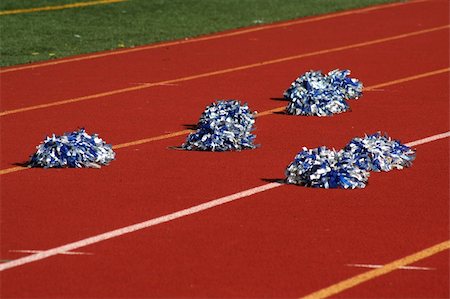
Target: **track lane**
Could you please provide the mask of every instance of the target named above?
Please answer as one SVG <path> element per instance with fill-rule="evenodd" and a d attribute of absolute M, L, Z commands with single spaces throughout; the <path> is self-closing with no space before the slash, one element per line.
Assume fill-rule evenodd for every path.
<path fill-rule="evenodd" d="M 391 41 L 444 30 L 448 30 L 450 25 L 444 25 L 427 29 L 389 37 L 353 44 L 332 48 L 311 52 L 259 62 L 220 70 L 214 71 L 178 78 L 158 82 L 138 83 L 131 87 L 117 89 L 109 91 L 78 97 L 65 99 L 16 109 L 6 110 L 0 113 L 0 116 L 5 116 L 42 109 L 47 109 L 64 105 L 69 105 L 75 103 L 95 100 L 99 98 L 151 88 L 157 86 L 176 85 L 182 82 L 214 76 L 236 72 L 272 64 L 300 59 L 308 57 L 337 52 L 358 48 Z"/>
<path fill-rule="evenodd" d="M 369 187 L 361 190 L 326 190 L 287 186 L 258 194 L 222 207 L 160 225 L 153 228 L 87 247 L 82 250 L 94 253 L 90 256 L 77 257 L 61 256 L 7 271 L 2 274 L 7 284 L 6 291 L 19 296 L 27 293 L 51 296 L 59 295 L 85 297 L 140 297 L 144 296 L 167 297 L 187 296 L 192 297 L 256 297 L 269 296 L 296 297 L 307 294 L 367 270 L 349 267 L 345 264 L 361 261 L 376 261 L 383 264 L 440 242 L 448 236 L 448 195 L 448 178 L 441 176 L 436 178 L 430 175 L 448 159 L 447 141 L 442 141 L 421 145 L 418 149 L 421 156 L 411 169 L 372 175 Z M 417 289 L 428 295 L 444 294 L 449 290 L 443 285 L 434 284 L 434 288 L 423 289 L 423 284 L 436 277 L 423 274 L 420 278 L 422 283 L 408 285 L 408 294 Z M 371 289 L 374 293 L 400 294 L 400 289 L 388 293 L 384 285 L 377 284 L 386 290 Z M 71 269 L 56 277 L 52 274 L 58 272 L 62 265 Z M 33 278 L 37 271 L 44 272 L 38 282 Z M 410 276 L 401 271 L 394 274 L 406 279 Z M 447 266 L 440 261 L 435 265 L 439 268 Z M 19 284 L 26 286 L 21 289 L 10 287 Z M 418 177 L 422 178 L 423 185 L 416 182 Z M 432 204 L 429 197 L 431 191 L 434 195 Z M 79 285 L 91 286 L 80 290 Z M 48 288 L 49 283 L 58 287 Z"/>
<path fill-rule="evenodd" d="M 302 146 L 313 147 L 321 145 L 340 148 L 353 137 L 382 130 L 405 142 L 447 131 L 447 124 L 439 119 L 447 118 L 442 108 L 448 102 L 445 94 L 434 97 L 435 104 L 422 109 L 423 93 L 429 90 L 444 90 L 449 74 L 424 79 L 419 86 L 414 82 L 405 83 L 400 87 L 385 90 L 385 96 L 372 104 L 383 117 L 383 126 L 374 115 L 370 106 L 350 113 L 326 119 L 289 117 L 282 115 L 272 115 L 258 119 L 258 141 L 263 145 L 260 149 L 235 153 L 210 153 L 175 151 L 166 148 L 182 142 L 182 137 L 126 149 L 120 152 L 120 158 L 109 166 L 98 170 L 81 169 L 73 170 L 49 170 L 33 169 L 14 175 L 2 177 L 2 198 L 10 199 L 3 203 L 2 245 L 4 258 L 8 258 L 7 249 L 26 249 L 26 247 L 47 248 L 88 236 L 162 215 L 218 197 L 261 185 L 261 178 L 273 179 L 282 178 L 284 169 Z M 409 102 L 407 109 L 400 105 L 396 108 L 389 104 L 399 99 Z M 416 95 L 410 95 L 410 90 L 416 86 Z M 16 222 L 17 216 L 21 219 L 20 224 Z M 289 130 L 281 130 L 277 128 L 293 128 Z M 424 121 L 428 121 L 428 126 L 423 126 Z M 400 119 L 403 126 L 397 126 Z M 313 134 L 319 130 L 321 134 Z M 45 218 L 45 223 L 40 221 Z"/>
<path fill-rule="evenodd" d="M 179 136 L 184 136 L 194 131 L 193 129 L 184 129 L 186 130 L 177 131 L 160 135 L 154 136 L 113 145 L 112 148 L 116 150 L 129 147 L 133 147 L 152 142 L 168 139 Z M 378 84 L 366 87 L 366 91 L 378 91 L 379 88 L 421 79 L 449 72 L 450 68 L 446 68 L 437 70 L 403 78 Z M 417 141 L 413 143 L 409 144 L 409 146 L 414 146 L 447 137 L 448 133 L 442 133 L 423 139 Z M 258 118 L 272 114 L 283 113 L 285 106 L 275 108 L 258 112 L 256 116 Z M 22 166 L 15 166 L 3 169 L 0 169 L 0 175 L 2 175 L 30 169 L 24 166 L 25 162 Z M 186 125 L 184 126 L 188 127 L 191 125 Z"/>
<path fill-rule="evenodd" d="M 109 143 L 117 144 L 186 129 L 183 125 L 195 123 L 205 106 L 216 98 L 237 98 L 248 102 L 252 110 L 262 111 L 286 105 L 284 101 L 272 100 L 281 97 L 282 92 L 299 73 L 312 69 L 330 70 L 330 65 L 339 68 L 348 68 L 354 71 L 352 75 L 360 79 L 367 86 L 411 76 L 448 67 L 445 63 L 448 48 L 440 44 L 432 49 L 428 48 L 430 38 L 444 42 L 448 37 L 443 31 L 403 41 L 398 41 L 351 50 L 340 53 L 332 53 L 300 60 L 296 62 L 286 62 L 228 74 L 181 83 L 175 86 L 162 86 L 130 93 L 126 95 L 116 95 L 96 101 L 95 107 L 80 103 L 39 112 L 20 114 L 2 119 L 3 132 L 2 137 L 3 145 L 1 167 L 3 169 L 15 166 L 11 164 L 25 161 L 38 143 L 44 139 L 45 135 L 54 132 L 58 134 L 83 126 L 90 132 L 96 132 Z M 361 100 L 351 103 L 352 107 L 367 101 L 365 95 Z M 379 90 L 365 93 L 378 97 L 383 92 Z M 369 70 L 366 57 L 372 57 L 371 62 L 374 66 Z M 403 48 L 415 49 L 404 54 Z M 419 61 L 423 63 L 411 65 L 411 61 Z M 417 79 L 415 84 L 420 84 L 421 79 Z M 122 105 L 127 105 L 125 110 Z"/>
<path fill-rule="evenodd" d="M 351 30 L 352 34 L 347 30 L 341 30 L 343 19 L 330 19 L 317 22 L 267 30 L 244 35 L 209 41 L 205 47 L 206 43 L 193 43 L 126 54 L 115 57 L 106 57 L 89 61 L 82 61 L 75 64 L 63 65 L 33 70 L 2 74 L 2 111 L 60 100 L 104 92 L 120 88 L 129 88 L 147 82 L 156 82 L 247 64 L 267 60 L 275 56 L 283 57 L 366 41 L 385 37 L 387 31 L 391 36 L 448 24 L 447 10 L 448 2 L 432 1 L 401 6 L 388 12 L 374 11 L 370 13 L 347 16 L 345 22 L 349 24 L 358 24 L 365 31 Z M 295 42 L 286 43 L 295 37 Z M 309 34 L 316 31 L 322 34 Z"/>
<path fill-rule="evenodd" d="M 215 161 L 218 153 L 191 153 L 168 151 L 165 147 L 182 144 L 184 136 L 176 138 L 152 145 L 144 145 L 119 151 L 117 160 L 108 167 L 100 170 L 61 170 L 45 171 L 38 169 L 30 170 L 13 178 L 2 178 L 2 198 L 10 198 L 11 202 L 3 204 L 4 210 L 15 211 L 11 214 L 3 216 L 5 220 L 4 229 L 21 232 L 21 239 L 14 236 L 3 238 L 5 244 L 20 248 L 30 242 L 41 248 L 47 248 L 49 240 L 55 239 L 54 245 L 59 244 L 58 239 L 67 234 L 41 230 L 37 224 L 41 216 L 54 210 L 56 213 L 50 221 L 58 232 L 57 223 L 72 222 L 73 236 L 81 237 L 110 229 L 112 221 L 120 219 L 120 224 L 127 225 L 145 217 L 149 212 L 153 215 L 161 214 L 175 210 L 181 205 L 195 204 L 199 198 L 210 198 L 218 194 L 210 191 L 203 193 L 192 192 L 192 184 L 184 179 L 191 176 L 188 169 L 196 169 L 198 165 L 197 161 L 203 157 Z M 448 93 L 448 74 L 443 74 L 436 77 L 432 77 L 415 82 L 409 82 L 384 89 L 381 99 L 378 92 L 367 93 L 360 101 L 352 101 L 353 112 L 329 118 L 302 118 L 274 115 L 259 119 L 257 123 L 258 142 L 271 149 L 265 154 L 255 156 L 256 160 L 246 161 L 254 153 L 250 152 L 224 154 L 220 158 L 224 164 L 215 165 L 205 165 L 198 177 L 199 181 L 208 180 L 220 165 L 229 171 L 234 160 L 239 159 L 243 165 L 257 165 L 259 160 L 270 161 L 273 153 L 283 153 L 285 159 L 275 169 L 282 177 L 282 170 L 302 145 L 313 147 L 323 144 L 330 146 L 341 147 L 351 138 L 364 133 L 385 130 L 395 137 L 405 140 L 413 140 L 419 132 L 423 137 L 446 131 L 445 123 L 447 115 L 443 113 Z M 272 164 L 265 167 L 254 169 L 252 181 L 236 181 L 230 173 L 223 180 L 230 182 L 233 188 L 221 194 L 237 192 L 259 184 L 259 172 L 274 167 Z M 274 140 L 269 133 L 277 128 L 293 128 L 287 132 L 299 143 L 272 145 Z M 165 189 L 167 197 L 180 199 L 169 204 L 163 195 L 149 204 L 145 194 L 158 194 L 161 186 L 168 185 L 166 178 L 176 175 L 169 187 Z M 138 198 L 132 200 L 136 205 L 127 217 L 121 215 L 123 204 L 122 198 L 129 198 L 127 188 L 131 188 Z M 198 101 L 206 101 L 205 91 L 202 87 L 203 81 L 183 90 Z M 262 99 L 261 103 L 278 106 L 284 102 L 267 100 L 267 90 L 260 88 L 249 88 L 245 90 L 257 91 L 256 99 Z M 221 90 L 226 91 L 227 86 L 237 86 L 238 82 L 245 82 L 246 73 L 228 80 Z M 417 132 L 409 128 L 418 126 L 416 122 L 397 128 L 399 117 L 411 121 L 419 121 L 429 125 L 417 127 Z M 94 181 L 99 195 L 112 198 L 108 201 L 94 200 L 89 187 Z M 397 65 L 393 63 L 372 73 L 374 80 L 379 78 L 379 74 L 395 75 L 386 71 Z M 423 106 L 423 96 L 431 90 L 440 92 L 432 97 L 433 105 Z M 344 57 L 323 57 L 318 64 L 328 65 L 333 61 L 347 62 Z M 192 119 L 198 118 L 198 111 L 182 110 L 179 115 L 190 113 Z M 112 218 L 97 221 L 98 217 L 106 209 Z M 305 132 L 318 130 L 326 133 L 316 136 L 304 136 Z M 79 204 L 70 215 L 66 216 L 67 207 L 76 202 Z M 273 118 L 279 118 L 283 125 L 274 128 L 270 124 Z M 23 215 L 21 224 L 14 227 L 8 226 L 15 223 L 16 215 Z M 381 126 L 373 114 L 374 110 L 381 116 L 384 125 Z M 76 198 L 70 196 L 61 200 L 59 194 L 76 193 Z M 274 70 L 268 69 L 258 75 L 269 77 Z M 395 57 L 397 64 L 408 63 L 408 57 L 402 59 Z M 148 161 L 148 150 L 153 157 L 162 157 L 154 161 Z M 362 60 L 356 72 L 367 68 Z M 107 131 L 113 131 L 117 129 L 104 122 Z M 36 239 L 35 229 L 43 231 L 43 235 Z M 281 66 L 277 71 L 289 67 L 293 70 L 299 66 Z M 36 190 L 36 184 L 44 184 L 44 189 Z M 30 202 L 28 198 L 35 198 L 38 193 L 38 202 Z M 150 180 L 142 178 L 151 170 Z M 415 96 L 408 95 L 410 90 L 416 90 Z M 60 241 L 74 239 L 68 235 Z M 132 178 L 132 182 L 126 182 L 123 177 Z M 59 191 L 47 193 L 51 188 L 55 188 Z M 113 119 L 127 119 L 115 115 Z M 28 122 L 19 122 L 14 125 L 23 124 L 28 125 Z M 216 181 L 213 186 L 220 186 L 220 181 Z M 75 180 L 80 181 L 75 185 L 71 182 Z M 117 186 L 110 190 L 111 183 Z M 93 204 L 95 209 L 86 208 Z M 79 221 L 85 222 L 80 228 Z M 140 190 L 140 186 L 146 186 L 144 190 Z M 49 122 L 49 127 L 56 124 Z M 78 174 L 83 171 L 83 178 Z M 28 130 L 20 130 L 25 134 Z M 160 207 L 154 211 L 154 206 Z"/>

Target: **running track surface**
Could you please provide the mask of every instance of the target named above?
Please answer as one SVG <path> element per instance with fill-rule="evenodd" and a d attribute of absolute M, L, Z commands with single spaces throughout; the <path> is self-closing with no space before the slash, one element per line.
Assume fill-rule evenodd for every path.
<path fill-rule="evenodd" d="M 1 170 L 13 170 L 1 175 L 1 257 L 4 266 L 32 253 L 18 251 L 46 250 L 181 210 L 283 178 L 285 167 L 302 147 L 326 146 L 340 148 L 353 137 L 383 130 L 406 143 L 449 131 L 448 1 L 417 1 L 296 22 L 282 23 L 259 30 L 233 31 L 195 41 L 164 44 L 132 51 L 108 53 L 101 57 L 83 57 L 57 64 L 36 64 L 31 68 L 7 68 L 1 70 L 2 126 Z M 411 169 L 371 175 L 368 186 L 361 190 L 326 190 L 289 186 L 281 186 L 191 215 L 118 237 L 1 271 L 1 296 L 5 298 L 128 298 L 159 297 L 301 297 L 370 270 L 349 264 L 383 265 L 447 240 L 449 236 L 449 158 L 448 137 L 416 146 L 417 158 Z M 248 102 L 252 109 L 262 112 L 286 105 L 279 98 L 295 76 L 311 69 L 331 70 L 335 68 L 347 68 L 369 88 L 360 100 L 351 102 L 352 112 L 326 118 L 298 117 L 269 113 L 257 118 L 257 140 L 262 146 L 256 150 L 233 153 L 208 153 L 176 151 L 167 148 L 182 144 L 187 133 L 133 146 L 128 142 L 185 130 L 187 124 L 195 124 L 204 107 L 215 99 L 236 98 Z M 100 170 L 18 170 L 14 164 L 25 161 L 46 134 L 67 132 L 82 126 L 113 144 L 124 144 L 117 151 L 117 160 Z M 423 268 L 397 270 L 340 292 L 335 296 L 349 298 L 449 298 L 449 252 L 445 250 L 410 265 Z"/>

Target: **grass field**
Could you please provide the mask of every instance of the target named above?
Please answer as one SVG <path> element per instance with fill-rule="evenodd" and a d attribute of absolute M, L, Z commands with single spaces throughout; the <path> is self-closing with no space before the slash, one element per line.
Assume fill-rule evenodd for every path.
<path fill-rule="evenodd" d="M 222 0 L 134 0 L 76 8 L 15 14 L 3 14 L 9 10 L 54 6 L 71 3 L 77 3 L 81 1 L 47 0 L 34 1 L 30 0 L 19 1 L 11 0 L 1 0 L 0 5 L 0 31 L 1 35 L 0 52 L 0 67 L 39 61 L 92 52 L 137 46 L 145 44 L 194 36 L 236 28 L 267 23 L 382 3 L 396 2 L 393 0 Z M 342 28 L 351 34 L 352 28 Z M 289 42 L 295 42 L 295 37 Z"/>

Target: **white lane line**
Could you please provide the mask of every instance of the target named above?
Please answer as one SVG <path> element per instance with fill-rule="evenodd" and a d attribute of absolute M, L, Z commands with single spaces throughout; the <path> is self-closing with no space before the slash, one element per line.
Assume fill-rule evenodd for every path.
<path fill-rule="evenodd" d="M 132 85 L 143 85 L 154 84 L 151 82 L 132 82 L 128 84 Z M 179 84 L 177 83 L 161 83 L 157 85 L 166 86 L 179 86 Z"/>
<path fill-rule="evenodd" d="M 93 255 L 93 253 L 84 252 L 70 251 L 65 251 L 67 252 L 62 252 L 58 254 L 67 255 Z M 9 252 L 18 253 L 37 253 L 45 251 L 46 250 L 9 250 Z"/>
<path fill-rule="evenodd" d="M 275 188 L 284 185 L 280 183 L 273 182 L 220 198 L 198 205 L 176 212 L 155 218 L 146 221 L 111 231 L 64 245 L 37 253 L 5 263 L 0 265 L 0 271 L 12 268 L 47 258 L 59 254 L 70 251 L 116 237 L 163 223 L 196 213 L 236 200 Z M 417 145 L 442 139 L 450 136 L 450 131 L 445 133 L 435 135 L 405 144 L 409 146 Z"/>
<path fill-rule="evenodd" d="M 445 138 L 450 137 L 450 131 L 447 132 L 435 135 L 425 138 L 411 142 L 405 144 L 410 147 L 427 143 L 441 139 Z"/>
<path fill-rule="evenodd" d="M 384 267 L 384 265 L 372 264 L 347 264 L 346 266 L 352 267 L 367 268 L 371 268 L 373 269 L 380 268 Z M 421 270 L 425 271 L 436 270 L 436 268 L 425 267 L 413 266 L 401 266 L 396 269 L 409 270 Z"/>
<path fill-rule="evenodd" d="M 0 271 L 37 261 L 59 254 L 70 251 L 109 239 L 160 224 L 166 222 L 197 213 L 226 203 L 272 189 L 283 185 L 280 183 L 273 182 L 220 198 L 198 205 L 182 210 L 146 221 L 111 231 L 61 246 L 33 254 L 28 256 L 4 263 L 0 265 Z"/>

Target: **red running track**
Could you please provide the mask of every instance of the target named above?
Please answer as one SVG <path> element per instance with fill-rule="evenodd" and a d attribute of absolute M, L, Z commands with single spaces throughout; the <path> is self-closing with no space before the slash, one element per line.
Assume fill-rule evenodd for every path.
<path fill-rule="evenodd" d="M 411 169 L 372 175 L 369 186 L 362 190 L 321 190 L 284 186 L 201 213 L 118 238 L 78 249 L 93 255 L 60 255 L 2 272 L 2 296 L 7 298 L 204 297 L 299 297 L 368 270 L 346 266 L 353 263 L 384 264 L 448 239 L 448 139 L 417 146 L 418 157 Z M 406 142 L 448 131 L 448 71 L 437 75 L 387 86 L 365 94 L 360 101 L 351 103 L 353 112 L 328 118 L 294 117 L 276 114 L 257 118 L 257 132 L 260 149 L 235 153 L 192 153 L 166 149 L 183 142 L 184 136 L 117 150 L 118 160 L 100 170 L 27 170 L 1 175 L 2 193 L 1 259 L 17 259 L 24 255 L 10 250 L 25 249 L 47 249 L 169 213 L 223 196 L 264 184 L 263 179 L 282 178 L 285 167 L 302 146 L 314 147 L 324 145 L 340 148 L 352 137 L 381 130 Z M 251 108 L 261 111 L 285 105 L 276 99 L 298 74 L 310 69 L 348 68 L 368 86 L 416 75 L 448 67 L 448 28 L 401 39 L 208 77 L 65 105 L 2 116 L 2 170 L 26 159 L 46 133 L 61 133 L 79 126 L 98 132 L 108 141 L 116 144 L 183 129 L 183 124 L 195 123 L 204 106 L 216 98 L 237 98 L 247 100 Z M 367 41 L 425 29 L 448 25 L 448 1 L 425 1 L 324 20 L 195 43 L 169 46 L 164 57 L 161 48 L 52 66 L 2 74 L 2 111 L 126 87 L 135 81 L 154 82 Z M 342 297 L 414 297 L 431 298 L 448 297 L 448 254 L 442 253 L 417 263 L 434 270 L 399 270 L 341 293 Z M 352 34 L 342 34 L 338 27 L 351 28 Z M 296 43 L 286 43 L 293 36 L 300 37 Z"/>

